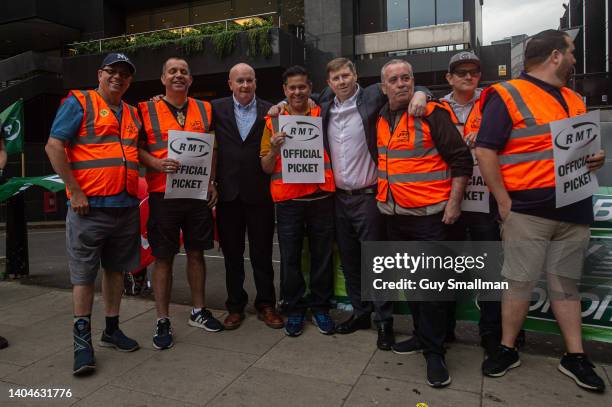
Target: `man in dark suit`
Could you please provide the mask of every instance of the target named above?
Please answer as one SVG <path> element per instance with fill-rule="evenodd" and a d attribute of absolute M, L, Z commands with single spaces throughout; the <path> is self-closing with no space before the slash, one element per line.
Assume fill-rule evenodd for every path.
<path fill-rule="evenodd" d="M 227 298 L 226 305 L 229 314 L 224 321 L 224 329 L 237 329 L 245 318 L 244 309 L 248 302 L 248 296 L 243 287 L 245 275 L 244 266 L 245 232 L 248 231 L 249 250 L 257 294 L 254 304 L 259 318 L 272 328 L 283 328 L 283 318 L 275 311 L 274 273 L 272 263 L 272 244 L 274 229 L 274 208 L 269 189 L 270 178 L 261 168 L 259 153 L 261 138 L 265 124 L 264 117 L 272 104 L 255 97 L 256 83 L 255 72 L 251 66 L 240 62 L 230 70 L 228 83 L 233 95 L 212 102 L 218 156 L 216 169 L 219 197 L 217 208 L 217 221 L 220 245 L 225 258 Z"/>

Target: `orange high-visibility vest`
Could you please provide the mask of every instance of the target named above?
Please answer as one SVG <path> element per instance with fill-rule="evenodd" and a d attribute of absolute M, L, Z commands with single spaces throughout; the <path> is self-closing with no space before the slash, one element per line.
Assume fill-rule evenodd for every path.
<path fill-rule="evenodd" d="M 82 124 L 77 136 L 65 150 L 74 177 L 86 196 L 111 196 L 126 191 L 131 195 L 136 196 L 138 189 L 138 154 L 137 145 L 138 135 L 141 125 L 136 109 L 126 103 L 122 102 L 122 116 L 120 125 L 115 115 L 103 98 L 95 91 L 72 90 L 67 96 L 74 95 L 81 105 L 84 113 Z M 70 200 L 71 195 L 67 188 L 67 195 Z"/>
<path fill-rule="evenodd" d="M 473 132 L 477 133 L 480 127 L 482 115 L 480 104 L 481 99 L 477 99 L 474 103 L 472 108 L 467 118 L 465 123 L 461 123 L 457 117 L 450 103 L 446 100 L 439 100 L 439 106 L 448 111 L 450 115 L 451 119 L 453 123 L 458 129 L 464 138 L 465 139 L 469 134 Z"/>
<path fill-rule="evenodd" d="M 282 180 L 282 163 L 280 154 L 276 156 L 274 172 L 271 176 L 270 188 L 273 201 L 278 202 L 304 197 L 312 194 L 318 191 L 335 192 L 335 183 L 331 167 L 331 163 L 327 151 L 324 151 L 324 165 L 325 183 L 319 183 L 285 184 Z M 271 116 L 266 116 L 266 127 L 270 130 L 271 134 L 275 134 Z M 310 109 L 310 116 L 320 116 L 320 106 Z M 282 113 L 284 115 L 290 115 L 285 109 Z"/>
<path fill-rule="evenodd" d="M 177 130 L 203 133 L 208 132 L 212 118 L 212 109 L 210 103 L 189 97 L 188 101 L 187 114 L 184 127 L 180 126 L 174 115 L 163 100 L 155 102 L 151 101 L 138 103 L 142 115 L 144 128 L 147 136 L 147 151 L 156 158 L 163 159 L 167 158 L 168 153 L 167 149 L 168 135 L 168 130 Z M 156 171 L 151 168 L 147 168 L 146 178 L 148 187 L 148 192 L 165 192 L 166 180 L 166 174 L 161 172 Z"/>
<path fill-rule="evenodd" d="M 377 200 L 383 202 L 394 202 L 404 208 L 414 208 L 434 205 L 449 199 L 451 188 L 451 179 L 449 167 L 438 152 L 431 136 L 430 127 L 425 120 L 411 116 L 404 111 L 398 124 L 391 134 L 389 123 L 384 116 L 380 116 L 377 123 L 378 167 L 378 189 Z M 429 116 L 438 104 L 429 102 L 424 116 Z"/>
<path fill-rule="evenodd" d="M 521 79 L 515 79 L 509 81 L 496 84 L 491 87 L 498 93 L 506 107 L 513 124 L 511 135 L 503 150 L 498 153 L 501 172 L 507 191 L 519 191 L 542 188 L 555 188 L 555 177 L 552 138 L 549 123 L 586 113 L 586 107 L 580 96 L 566 86 L 560 89 L 562 95 L 569 109 L 569 115 L 561 104 L 550 94 L 543 89 L 527 80 Z M 486 91 L 484 98 L 491 92 Z"/>

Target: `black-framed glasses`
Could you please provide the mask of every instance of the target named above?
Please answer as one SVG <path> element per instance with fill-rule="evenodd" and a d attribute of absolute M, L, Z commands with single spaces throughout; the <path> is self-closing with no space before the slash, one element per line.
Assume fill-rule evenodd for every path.
<path fill-rule="evenodd" d="M 123 79 L 127 79 L 131 77 L 132 73 L 128 71 L 120 71 L 110 68 L 101 68 L 101 70 L 107 73 L 110 77 L 117 75 Z"/>
<path fill-rule="evenodd" d="M 453 74 L 459 76 L 457 77 L 465 78 L 469 73 L 471 77 L 475 77 L 480 75 L 481 73 L 480 69 L 473 69 L 469 70 L 465 69 L 458 69 L 453 71 Z"/>

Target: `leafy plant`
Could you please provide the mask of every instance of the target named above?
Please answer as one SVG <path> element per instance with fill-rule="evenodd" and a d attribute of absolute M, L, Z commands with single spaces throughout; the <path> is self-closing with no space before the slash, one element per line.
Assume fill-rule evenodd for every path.
<path fill-rule="evenodd" d="M 98 41 L 70 45 L 71 50 L 74 55 L 84 55 L 102 53 L 113 51 L 134 51 L 144 49 L 154 50 L 173 44 L 179 47 L 188 55 L 204 52 L 207 42 L 211 43 L 214 53 L 221 59 L 226 57 L 234 51 L 239 33 L 243 31 L 247 32 L 249 54 L 252 58 L 261 55 L 268 58 L 272 55 L 270 29 L 274 25 L 271 17 L 250 20 L 243 25 L 233 22 L 209 24 L 138 34 Z"/>

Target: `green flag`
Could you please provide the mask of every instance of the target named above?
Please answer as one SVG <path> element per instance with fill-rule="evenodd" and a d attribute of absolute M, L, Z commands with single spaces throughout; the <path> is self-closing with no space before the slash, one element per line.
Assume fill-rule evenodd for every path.
<path fill-rule="evenodd" d="M 24 134 L 24 121 L 23 100 L 21 99 L 16 102 L 0 113 L 0 122 L 5 140 L 5 147 L 8 155 L 17 154 L 23 152 Z"/>
<path fill-rule="evenodd" d="M 53 175 L 34 177 L 26 177 L 22 178 L 16 177 L 12 178 L 7 182 L 0 186 L 0 202 L 3 202 L 11 197 L 24 191 L 34 185 L 39 186 L 53 192 L 59 192 L 65 190 L 65 185 L 61 178 L 57 175 L 53 174 Z"/>

